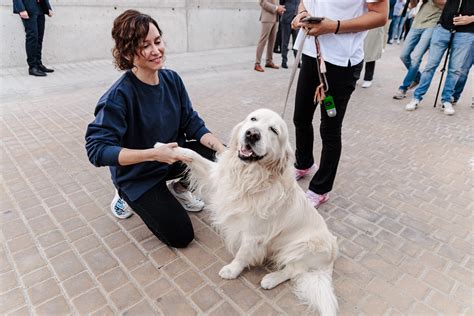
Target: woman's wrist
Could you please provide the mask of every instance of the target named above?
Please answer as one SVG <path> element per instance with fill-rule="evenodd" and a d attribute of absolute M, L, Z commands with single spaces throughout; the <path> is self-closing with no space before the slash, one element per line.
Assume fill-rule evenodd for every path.
<path fill-rule="evenodd" d="M 336 21 L 336 26 L 334 34 L 338 34 L 340 31 L 340 29 L 341 21 L 339 20 Z"/>

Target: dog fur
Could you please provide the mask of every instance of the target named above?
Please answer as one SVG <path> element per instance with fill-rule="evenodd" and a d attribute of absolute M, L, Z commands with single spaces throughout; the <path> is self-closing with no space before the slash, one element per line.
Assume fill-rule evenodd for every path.
<path fill-rule="evenodd" d="M 190 171 L 190 179 L 198 194 L 202 197 L 211 213 L 211 220 L 223 237 L 227 248 L 235 258 L 220 270 L 219 275 L 225 279 L 236 279 L 247 266 L 261 265 L 265 259 L 271 260 L 276 271 L 265 275 L 261 281 L 261 288 L 271 289 L 291 278 L 295 285 L 294 291 L 298 298 L 322 315 L 333 315 L 337 313 L 338 305 L 332 283 L 333 264 L 338 254 L 338 247 L 336 239 L 329 231 L 323 218 L 309 202 L 295 179 L 294 154 L 289 142 L 287 125 L 279 115 L 269 109 L 260 109 L 253 112 L 233 129 L 228 149 L 218 157 L 217 162 L 208 161 L 193 151 L 182 148 L 175 149 L 194 160 L 188 164 Z"/>

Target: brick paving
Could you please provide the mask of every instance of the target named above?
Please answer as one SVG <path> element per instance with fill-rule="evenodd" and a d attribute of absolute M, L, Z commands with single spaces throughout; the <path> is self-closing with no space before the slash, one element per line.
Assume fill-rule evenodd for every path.
<path fill-rule="evenodd" d="M 286 283 L 268 292 L 259 288 L 259 281 L 265 273 L 264 267 L 247 270 L 237 280 L 227 281 L 218 277 L 217 272 L 230 258 L 220 238 L 210 226 L 207 211 L 191 215 L 197 238 L 187 249 L 170 249 L 155 239 L 137 215 L 125 220 L 117 220 L 110 214 L 109 204 L 114 194 L 107 168 L 94 168 L 87 160 L 84 148 L 84 133 L 98 98 L 119 74 L 112 68 L 110 60 L 54 65 L 56 72 L 45 78 L 34 78 L 26 75 L 26 68 L 1 69 L 0 74 L 1 143 L 0 278 L 0 315 L 52 314 L 133 315 L 297 315 L 305 313 Z M 369 89 L 356 88 L 345 121 L 343 136 L 344 150 L 331 200 L 319 209 L 330 228 L 339 237 L 341 253 L 335 265 L 334 281 L 342 315 L 444 314 L 448 315 L 473 314 L 473 191 L 472 187 L 473 151 L 473 110 L 471 104 L 473 81 L 471 77 L 454 116 L 448 117 L 432 106 L 437 78 L 419 109 L 412 114 L 403 109 L 405 102 L 391 99 L 403 75 L 402 65 L 397 56 L 401 47 L 394 45 L 387 48 L 382 60 L 377 63 L 374 85 Z M 249 48 L 169 55 L 167 64 L 181 74 L 196 108 L 212 130 L 226 141 L 232 126 L 255 108 L 266 107 L 281 112 L 289 74 L 289 70 L 267 70 L 263 73 L 253 72 L 254 47 Z M 286 118 L 294 140 L 290 105 Z M 319 158 L 320 144 L 316 136 L 315 155 Z"/>

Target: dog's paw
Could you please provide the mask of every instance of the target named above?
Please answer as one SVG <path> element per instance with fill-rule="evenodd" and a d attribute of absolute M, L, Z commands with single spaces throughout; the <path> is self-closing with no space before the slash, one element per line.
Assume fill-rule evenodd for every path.
<path fill-rule="evenodd" d="M 274 272 L 272 273 L 266 274 L 261 281 L 260 284 L 263 289 L 269 290 L 275 287 L 281 283 L 281 278 L 280 278 L 276 275 L 278 274 Z"/>
<path fill-rule="evenodd" d="M 241 269 L 240 269 L 231 263 L 223 267 L 219 272 L 219 276 L 224 279 L 234 279 L 238 277 L 241 271 Z"/>
<path fill-rule="evenodd" d="M 189 149 L 181 147 L 178 147 L 174 149 L 178 154 L 191 158 L 194 156 L 195 152 Z"/>

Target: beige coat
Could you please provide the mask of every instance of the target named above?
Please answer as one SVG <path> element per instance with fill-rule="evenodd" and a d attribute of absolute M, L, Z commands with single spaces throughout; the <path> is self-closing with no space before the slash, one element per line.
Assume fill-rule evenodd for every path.
<path fill-rule="evenodd" d="M 278 8 L 278 0 L 260 0 L 261 11 L 260 20 L 261 22 L 265 22 L 274 23 L 278 21 L 277 6 Z"/>
<path fill-rule="evenodd" d="M 366 62 L 375 61 L 381 58 L 384 41 L 384 26 L 369 30 L 364 42 L 364 61 Z"/>

